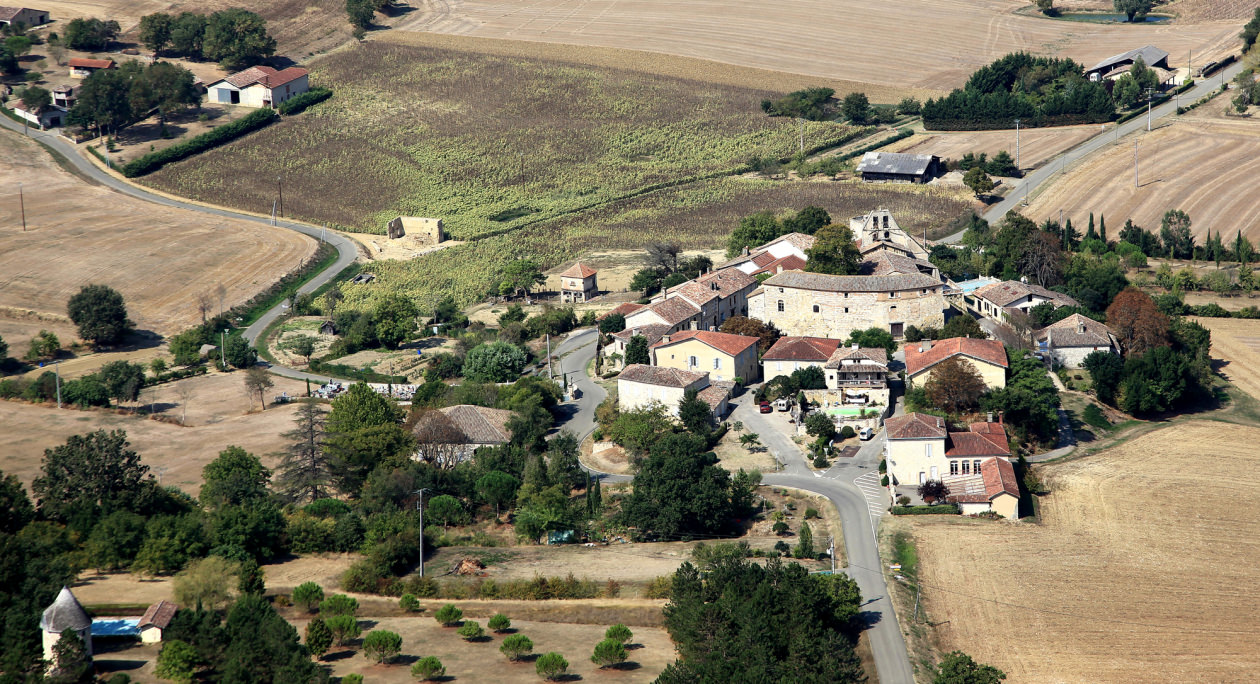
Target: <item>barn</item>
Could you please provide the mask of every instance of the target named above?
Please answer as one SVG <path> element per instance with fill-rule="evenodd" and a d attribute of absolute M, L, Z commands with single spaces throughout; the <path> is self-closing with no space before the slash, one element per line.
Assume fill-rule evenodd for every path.
<path fill-rule="evenodd" d="M 1133 49 L 1110 57 L 1085 70 L 1085 76 L 1092 81 L 1101 81 L 1119 77 L 1128 71 L 1139 56 L 1147 66 L 1165 72 L 1173 71 L 1167 63 L 1169 53 L 1155 46 L 1147 45 L 1140 48 Z M 1161 73 L 1161 82 L 1165 80 L 1165 73 Z"/>
<path fill-rule="evenodd" d="M 934 155 L 880 152 L 876 151 L 864 154 L 856 170 L 861 174 L 864 181 L 877 182 L 925 183 L 936 176 L 940 167 L 940 159 Z"/>

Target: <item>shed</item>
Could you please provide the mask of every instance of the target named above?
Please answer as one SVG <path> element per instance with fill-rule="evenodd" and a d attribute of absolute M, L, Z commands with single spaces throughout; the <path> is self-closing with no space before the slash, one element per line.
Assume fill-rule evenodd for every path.
<path fill-rule="evenodd" d="M 176 604 L 163 600 L 150 605 L 138 623 L 140 638 L 143 643 L 157 643 L 162 641 L 163 632 L 169 625 L 178 608 Z"/>
<path fill-rule="evenodd" d="M 1085 70 L 1086 77 L 1092 81 L 1100 81 L 1108 74 L 1118 69 L 1128 69 L 1140 55 L 1147 67 L 1162 69 L 1166 71 L 1171 70 L 1167 62 L 1169 53 L 1154 46 L 1148 45 L 1134 49 L 1110 57 Z"/>
<path fill-rule="evenodd" d="M 864 154 L 856 169 L 862 176 L 864 181 L 874 181 L 924 183 L 936 176 L 940 166 L 940 159 L 933 155 L 883 152 L 874 151 Z"/>

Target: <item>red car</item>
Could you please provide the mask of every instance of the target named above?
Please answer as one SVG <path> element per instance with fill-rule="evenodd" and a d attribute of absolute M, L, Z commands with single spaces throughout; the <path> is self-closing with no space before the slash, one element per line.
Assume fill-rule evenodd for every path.
<path fill-rule="evenodd" d="M 759 412 L 764 414 L 765 413 L 773 413 L 773 408 L 768 401 L 762 401 L 759 405 Z"/>

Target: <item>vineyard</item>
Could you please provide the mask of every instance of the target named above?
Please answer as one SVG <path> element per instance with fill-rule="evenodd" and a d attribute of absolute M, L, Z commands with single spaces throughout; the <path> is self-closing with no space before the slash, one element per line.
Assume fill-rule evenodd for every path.
<path fill-rule="evenodd" d="M 313 84 L 333 89 L 334 97 L 315 108 L 192 160 L 170 165 L 145 180 L 161 189 L 199 200 L 268 213 L 282 188 L 285 215 L 362 232 L 383 233 L 386 222 L 398 214 L 442 217 L 452 238 L 464 240 L 502 233 L 662 185 L 732 172 L 754 157 L 789 157 L 800 143 L 795 121 L 765 117 L 758 105 L 770 92 L 542 59 L 514 57 L 368 41 L 311 62 Z M 850 139 L 856 130 L 838 123 L 809 123 L 804 130 L 804 146 L 817 147 Z"/>
<path fill-rule="evenodd" d="M 462 305 L 478 301 L 497 284 L 496 274 L 510 261 L 530 257 L 547 269 L 594 250 L 637 249 L 652 241 L 671 241 L 687 249 L 714 248 L 722 243 L 741 217 L 762 210 L 795 211 L 812 204 L 825 208 L 837 222 L 846 223 L 848 218 L 881 206 L 892 210 L 901 226 L 916 234 L 926 228 L 930 231 L 961 216 L 970 206 L 964 193 L 930 186 L 896 186 L 830 182 L 781 182 L 727 178 L 701 182 L 612 203 L 594 210 L 453 247 L 408 261 L 381 261 L 371 266 L 378 279 L 369 284 L 344 287 L 346 305 L 365 309 L 386 293 L 405 292 L 425 310 L 438 298 L 451 293 Z"/>

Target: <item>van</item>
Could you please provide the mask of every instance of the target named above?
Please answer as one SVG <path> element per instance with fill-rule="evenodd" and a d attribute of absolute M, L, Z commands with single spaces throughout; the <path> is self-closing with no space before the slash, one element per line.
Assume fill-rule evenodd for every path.
<path fill-rule="evenodd" d="M 859 429 L 858 435 L 860 440 L 865 441 L 872 439 L 874 435 L 874 430 L 869 427 L 864 427 Z"/>
<path fill-rule="evenodd" d="M 777 410 L 785 412 L 789 410 L 791 404 L 787 398 L 780 398 L 774 403 Z"/>

